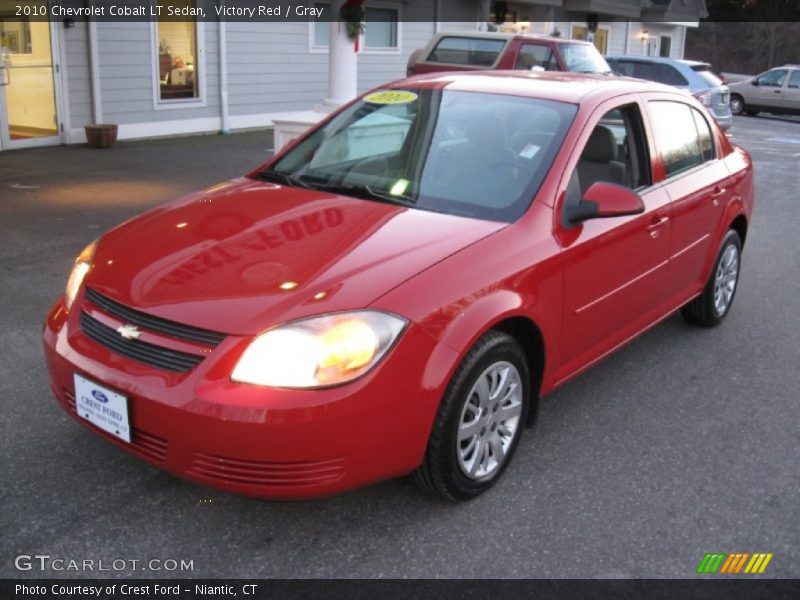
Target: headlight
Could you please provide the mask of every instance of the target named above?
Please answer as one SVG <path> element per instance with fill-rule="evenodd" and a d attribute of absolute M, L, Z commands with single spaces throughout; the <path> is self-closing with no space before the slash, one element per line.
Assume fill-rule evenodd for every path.
<path fill-rule="evenodd" d="M 64 301 L 67 309 L 70 309 L 86 275 L 90 270 L 96 247 L 98 241 L 94 241 L 85 248 L 76 259 L 67 284 L 64 296 Z"/>
<path fill-rule="evenodd" d="M 296 388 L 310 388 L 334 385 L 350 381 L 364 374 L 377 364 L 392 345 L 406 325 L 406 321 L 396 316 L 376 311 L 365 310 L 335 314 L 300 320 L 262 333 L 253 340 L 239 360 L 231 376 L 234 381 L 273 387 Z"/>

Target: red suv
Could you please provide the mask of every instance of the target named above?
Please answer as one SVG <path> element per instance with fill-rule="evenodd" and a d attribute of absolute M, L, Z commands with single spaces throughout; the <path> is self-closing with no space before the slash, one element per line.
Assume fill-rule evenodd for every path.
<path fill-rule="evenodd" d="M 442 33 L 433 37 L 426 47 L 413 52 L 409 59 L 407 74 L 412 75 L 442 71 L 495 69 L 502 70 L 566 71 L 586 73 L 612 73 L 609 65 L 594 45 L 588 42 L 550 37 L 496 33 Z"/>

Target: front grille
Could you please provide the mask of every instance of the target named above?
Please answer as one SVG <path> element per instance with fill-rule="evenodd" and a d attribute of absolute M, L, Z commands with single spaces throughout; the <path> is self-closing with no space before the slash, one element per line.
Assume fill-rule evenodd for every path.
<path fill-rule="evenodd" d="M 235 459 L 201 453 L 197 453 L 193 458 L 190 469 L 191 473 L 221 482 L 261 486 L 290 486 L 319 485 L 333 482 L 344 476 L 344 460 L 340 458 L 305 462 L 264 462 Z"/>
<path fill-rule="evenodd" d="M 163 462 L 166 456 L 167 450 L 167 439 L 144 431 L 135 427 L 131 427 L 131 442 L 129 447 L 136 453 L 145 458 L 158 462 Z M 64 395 L 71 410 L 77 414 L 76 407 L 76 401 L 72 392 L 64 389 Z M 88 421 L 84 422 L 103 436 L 118 442 L 119 439 L 96 427 Z"/>
<path fill-rule="evenodd" d="M 100 294 L 91 288 L 87 288 L 85 295 L 87 299 L 105 312 L 128 323 L 175 338 L 214 347 L 220 344 L 225 339 L 225 334 L 200 328 L 190 326 L 160 318 L 128 307 Z"/>
<path fill-rule="evenodd" d="M 184 372 L 189 371 L 198 365 L 203 360 L 204 356 L 169 349 L 142 341 L 122 338 L 114 329 L 105 325 L 85 312 L 81 312 L 80 321 L 82 330 L 90 339 L 116 353 L 140 362 L 173 372 Z"/>

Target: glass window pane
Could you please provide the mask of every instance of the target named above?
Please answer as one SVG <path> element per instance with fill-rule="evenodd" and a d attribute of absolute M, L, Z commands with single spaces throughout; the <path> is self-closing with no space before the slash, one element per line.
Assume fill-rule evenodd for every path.
<path fill-rule="evenodd" d="M 393 9 L 371 8 L 366 8 L 365 12 L 366 24 L 364 35 L 365 43 L 365 47 L 370 48 L 397 48 L 398 28 L 398 11 Z"/>
<path fill-rule="evenodd" d="M 559 70 L 558 65 L 553 56 L 552 50 L 548 46 L 539 44 L 526 44 L 521 47 L 516 63 L 515 69 L 522 70 L 530 70 L 535 67 L 538 67 L 548 71 L 553 70 Z"/>
<path fill-rule="evenodd" d="M 673 66 L 666 64 L 654 64 L 657 75 L 657 81 L 668 85 L 679 86 L 688 86 L 688 82 L 682 74 Z"/>
<path fill-rule="evenodd" d="M 654 101 L 650 103 L 656 144 L 663 158 L 665 173 L 668 177 L 702 164 L 703 160 L 698 134 L 691 108 L 681 103 L 665 101 Z"/>
<path fill-rule="evenodd" d="M 792 74 L 789 82 L 787 87 L 794 88 L 800 88 L 800 70 L 795 70 Z"/>
<path fill-rule="evenodd" d="M 193 19 L 185 21 L 159 20 L 156 24 L 156 28 L 158 40 L 158 70 L 160 97 L 161 101 L 199 98 L 199 84 L 197 76 L 197 22 Z M 195 0 L 176 0 L 173 6 L 194 8 L 196 4 Z"/>
<path fill-rule="evenodd" d="M 711 130 L 707 121 L 697 110 L 692 109 L 692 111 L 698 131 L 702 157 L 704 161 L 712 160 L 715 156 L 715 150 Z"/>
<path fill-rule="evenodd" d="M 326 21 L 314 21 L 314 33 L 313 46 L 327 47 L 329 45 L 330 33 L 330 23 Z M 314 7 L 318 9 L 323 9 L 327 11 L 331 7 L 326 3 L 315 3 Z"/>
<path fill-rule="evenodd" d="M 455 37 L 447 37 L 441 39 L 429 57 L 427 61 L 455 64 L 492 66 L 506 42 L 501 40 Z"/>

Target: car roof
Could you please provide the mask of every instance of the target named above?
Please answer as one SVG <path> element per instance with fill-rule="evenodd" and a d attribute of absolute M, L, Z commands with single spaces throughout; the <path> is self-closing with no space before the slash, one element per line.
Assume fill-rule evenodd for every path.
<path fill-rule="evenodd" d="M 583 40 L 568 39 L 552 36 L 546 36 L 527 33 L 486 32 L 473 32 L 453 31 L 451 32 L 441 32 L 436 35 L 434 39 L 440 39 L 444 37 L 476 38 L 481 39 L 509 40 L 516 39 L 522 39 L 528 41 L 543 41 L 551 43 L 588 44 L 591 43 Z"/>
<path fill-rule="evenodd" d="M 656 92 L 677 93 L 675 88 L 650 81 L 618 76 L 564 72 L 541 72 L 517 70 L 486 70 L 477 71 L 440 72 L 415 76 L 395 83 L 397 87 L 416 87 L 520 96 L 578 104 L 595 97 L 598 101 L 627 93 Z"/>
<path fill-rule="evenodd" d="M 702 61 L 698 61 L 682 59 L 677 59 L 666 57 L 642 56 L 618 55 L 608 55 L 604 58 L 608 60 L 626 60 L 638 62 L 661 63 L 665 64 L 680 65 L 691 67 L 698 66 L 706 66 L 711 67 L 710 63 Z"/>

